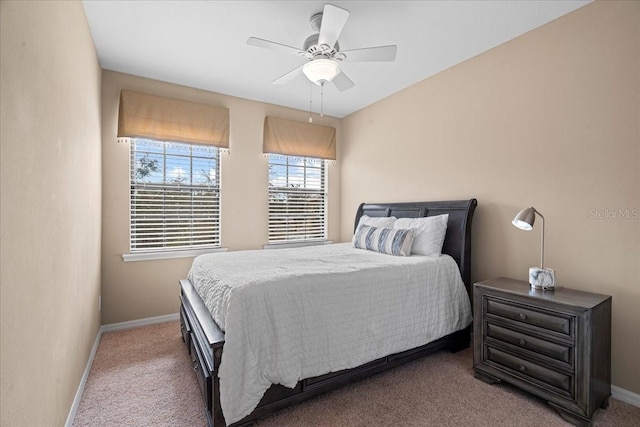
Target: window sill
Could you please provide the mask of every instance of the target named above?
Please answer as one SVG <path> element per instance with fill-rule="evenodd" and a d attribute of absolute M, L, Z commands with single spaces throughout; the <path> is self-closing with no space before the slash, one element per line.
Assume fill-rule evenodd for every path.
<path fill-rule="evenodd" d="M 166 259 L 173 259 L 178 258 L 193 257 L 204 254 L 220 252 L 226 252 L 228 248 L 208 248 L 206 249 L 193 249 L 169 251 L 148 252 L 140 253 L 134 253 L 122 254 L 122 258 L 124 262 L 129 262 L 144 261 Z"/>
<path fill-rule="evenodd" d="M 328 244 L 332 244 L 334 241 L 324 240 L 317 240 L 313 241 L 301 241 L 285 243 L 276 243 L 264 245 L 262 249 L 272 249 L 293 248 L 311 246 L 323 245 Z"/>

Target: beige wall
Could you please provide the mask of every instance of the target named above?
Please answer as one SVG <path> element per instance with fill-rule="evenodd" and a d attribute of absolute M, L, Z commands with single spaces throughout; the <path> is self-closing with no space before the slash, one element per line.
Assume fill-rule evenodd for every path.
<path fill-rule="evenodd" d="M 526 280 L 529 267 L 539 264 L 540 224 L 530 233 L 518 230 L 509 223 L 520 209 L 533 205 L 546 217 L 546 265 L 556 269 L 559 285 L 613 295 L 612 384 L 640 394 L 640 372 L 637 367 L 640 344 L 640 285 L 640 141 L 640 2 L 596 2 L 394 95 L 343 119 L 341 239 L 350 238 L 354 213 L 359 202 L 373 202 L 477 198 L 479 203 L 473 225 L 473 280 L 481 280 L 503 275 Z M 620 216 L 618 210 L 628 210 L 633 219 Z M 611 215 L 617 218 L 595 219 L 593 215 Z"/>
<path fill-rule="evenodd" d="M 257 249 L 267 243 L 268 161 L 262 154 L 262 135 L 264 116 L 269 115 L 300 121 L 308 120 L 308 112 L 286 108 L 109 71 L 104 71 L 102 97 L 103 149 L 103 207 L 102 280 L 103 312 L 101 321 L 106 324 L 174 313 L 178 310 L 179 280 L 186 277 L 192 258 L 130 262 L 123 262 L 121 255 L 129 252 L 129 144 L 116 142 L 118 103 L 120 90 L 125 89 L 228 107 L 230 111 L 230 154 L 221 155 L 221 183 L 222 217 L 221 244 L 230 250 Z M 329 203 L 328 238 L 335 240 L 339 239 L 340 163 L 329 165 Z M 314 123 L 337 127 L 338 146 L 341 137 L 340 120 L 328 117 L 314 117 Z"/>
<path fill-rule="evenodd" d="M 0 263 L 1 319 L 0 426 L 64 426 L 99 327 L 98 297 L 100 289 L 101 142 L 100 133 L 100 95 L 101 73 L 82 4 L 78 2 L 1 1 L 0 6 L 0 63 L 1 219 L 0 223 L 1 259 Z"/>

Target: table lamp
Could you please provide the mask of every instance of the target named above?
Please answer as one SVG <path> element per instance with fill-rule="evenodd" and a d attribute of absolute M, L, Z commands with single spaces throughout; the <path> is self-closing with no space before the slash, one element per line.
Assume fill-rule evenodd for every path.
<path fill-rule="evenodd" d="M 533 229 L 536 214 L 540 216 L 542 220 L 541 243 L 541 256 L 540 267 L 533 267 L 529 269 L 529 282 L 532 288 L 538 290 L 553 291 L 555 288 L 555 270 L 547 268 L 544 268 L 544 218 L 542 214 L 533 207 L 529 207 L 522 210 L 518 213 L 512 222 L 513 225 L 522 230 L 529 231 Z"/>

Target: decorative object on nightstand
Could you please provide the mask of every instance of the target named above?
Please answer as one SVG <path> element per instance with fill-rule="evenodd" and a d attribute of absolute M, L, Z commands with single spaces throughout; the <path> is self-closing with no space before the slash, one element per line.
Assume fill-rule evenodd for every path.
<path fill-rule="evenodd" d="M 544 268 L 544 218 L 542 214 L 533 207 L 522 209 L 519 213 L 518 213 L 512 222 L 513 225 L 520 229 L 527 231 L 532 230 L 536 214 L 540 216 L 542 220 L 541 241 L 541 258 L 540 267 L 533 267 L 529 269 L 529 282 L 532 288 L 539 290 L 553 291 L 555 287 L 555 270 L 547 268 Z"/>
<path fill-rule="evenodd" d="M 474 375 L 487 383 L 507 382 L 546 400 L 565 420 L 580 426 L 589 426 L 598 408 L 606 408 L 611 392 L 611 296 L 603 295 L 569 289 L 564 287 L 552 293 L 534 290 L 526 282 L 505 278 L 499 278 L 474 284 L 473 295 L 474 321 Z"/>

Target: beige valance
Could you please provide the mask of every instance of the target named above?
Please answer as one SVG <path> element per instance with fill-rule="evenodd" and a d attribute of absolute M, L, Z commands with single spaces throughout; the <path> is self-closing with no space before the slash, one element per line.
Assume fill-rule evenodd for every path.
<path fill-rule="evenodd" d="M 118 137 L 136 137 L 170 141 L 208 144 L 223 148 L 229 148 L 229 112 L 227 108 L 129 91 L 122 89 L 120 99 L 118 129 Z"/>
<path fill-rule="evenodd" d="M 264 124 L 263 149 L 263 153 L 273 153 L 334 160 L 336 159 L 336 129 L 331 127 L 324 126 L 272 117 L 266 117 Z"/>

